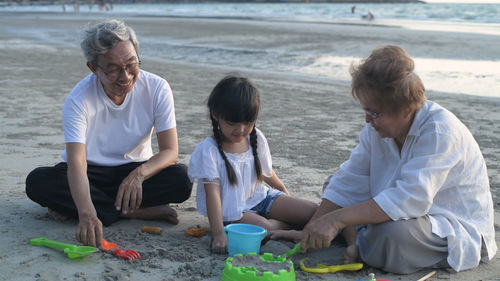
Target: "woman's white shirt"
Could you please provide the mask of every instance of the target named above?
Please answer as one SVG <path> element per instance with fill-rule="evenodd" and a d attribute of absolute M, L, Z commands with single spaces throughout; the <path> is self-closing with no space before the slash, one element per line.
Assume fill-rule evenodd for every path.
<path fill-rule="evenodd" d="M 210 137 L 198 144 L 191 156 L 188 169 L 188 174 L 192 182 L 198 181 L 197 187 L 196 198 L 197 208 L 200 213 L 207 216 L 206 199 L 204 184 L 206 182 L 218 182 L 220 189 L 222 208 L 222 215 L 223 221 L 235 221 L 240 219 L 244 211 L 247 211 L 262 201 L 266 196 L 268 188 L 263 183 L 257 179 L 255 169 L 253 152 L 251 146 L 246 152 L 237 154 L 225 153 L 227 158 L 234 170 L 238 181 L 236 185 L 230 185 L 224 161 L 218 149 L 216 141 Z M 267 141 L 265 137 L 260 130 L 256 129 L 257 137 L 257 150 L 262 169 L 262 174 L 267 177 L 272 177 L 272 163 L 271 156 Z"/>
<path fill-rule="evenodd" d="M 359 144 L 353 151 L 348 161 L 344 162 L 332 177 L 325 189 L 322 197 L 342 207 L 353 205 L 373 198 L 386 214 L 393 220 L 404 220 L 428 215 L 432 225 L 432 232 L 442 238 L 447 238 L 449 255 L 447 260 L 451 267 L 457 271 L 469 269 L 477 266 L 481 258 L 482 239 L 487 252 L 483 261 L 491 259 L 497 251 L 493 218 L 494 212 L 486 165 L 478 144 L 464 124 L 453 114 L 436 103 L 427 101 L 423 108 L 417 112 L 401 152 L 392 138 L 381 138 L 369 124 L 361 131 Z"/>

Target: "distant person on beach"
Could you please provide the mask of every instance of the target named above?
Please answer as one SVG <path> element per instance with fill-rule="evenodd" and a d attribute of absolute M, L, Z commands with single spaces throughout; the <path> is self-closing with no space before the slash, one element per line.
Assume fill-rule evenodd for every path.
<path fill-rule="evenodd" d="M 99 9 L 99 11 L 104 11 L 105 7 L 105 1 L 103 0 L 97 0 L 98 5 Z"/>
<path fill-rule="evenodd" d="M 356 6 L 352 6 L 351 9 L 351 13 L 354 14 L 355 12 Z"/>
<path fill-rule="evenodd" d="M 211 229 L 212 237 L 211 251 L 218 253 L 226 253 L 228 241 L 223 229 L 225 225 L 236 222 L 241 223 L 247 223 L 261 226 L 268 230 L 287 229 L 294 227 L 302 228 L 316 210 L 317 204 L 306 200 L 292 197 L 272 168 L 272 160 L 268 144 L 264 135 L 255 125 L 259 113 L 260 105 L 259 92 L 247 78 L 238 76 L 230 75 L 221 80 L 212 91 L 207 101 L 212 127 L 213 135 L 198 144 L 191 156 L 188 173 L 192 181 L 198 181 L 196 201 L 199 212 L 208 217 Z"/>
<path fill-rule="evenodd" d="M 80 1 L 78 0 L 74 0 L 74 12 L 77 14 L 81 13 L 80 12 Z"/>
<path fill-rule="evenodd" d="M 367 21 L 372 21 L 374 20 L 374 16 L 369 10 L 368 13 L 364 15 L 362 15 L 362 19 L 369 20 Z"/>
<path fill-rule="evenodd" d="M 386 46 L 375 50 L 360 65 L 351 67 L 352 83 L 352 94 L 364 110 L 366 125 L 360 134 L 359 143 L 349 158 L 325 183 L 321 204 L 311 220 L 302 231 L 272 232 L 271 239 L 286 238 L 301 241 L 304 251 L 306 244 L 315 249 L 328 247 L 336 235 L 341 231 L 347 244 L 344 260 L 348 264 L 359 258 L 368 265 L 389 272 L 407 274 L 426 268 L 452 267 L 456 271 L 470 269 L 492 259 L 497 250 L 495 238 L 493 205 L 486 165 L 478 144 L 464 124 L 452 113 L 434 102 L 426 100 L 424 85 L 414 71 L 414 62 L 407 52 L 396 46 Z"/>
<path fill-rule="evenodd" d="M 81 46 L 91 73 L 77 84 L 66 98 L 63 109 L 63 126 L 66 148 L 62 155 L 64 161 L 52 167 L 40 167 L 31 172 L 26 179 L 26 194 L 34 201 L 48 208 L 52 217 L 59 220 L 73 217 L 79 220 L 76 233 L 77 240 L 86 245 L 101 246 L 102 225 L 108 226 L 122 218 L 129 218 L 163 220 L 173 224 L 178 224 L 177 213 L 168 203 L 181 203 L 190 197 L 192 185 L 187 175 L 187 166 L 178 163 L 178 144 L 173 96 L 169 83 L 158 76 L 140 69 L 137 40 L 134 30 L 120 21 L 109 20 L 88 28 L 85 32 Z M 159 152 L 153 155 L 151 144 L 153 129 L 157 136 Z"/>

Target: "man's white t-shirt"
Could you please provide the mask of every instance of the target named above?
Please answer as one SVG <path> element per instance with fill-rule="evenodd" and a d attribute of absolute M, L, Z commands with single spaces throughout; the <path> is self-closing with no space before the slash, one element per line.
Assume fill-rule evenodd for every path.
<path fill-rule="evenodd" d="M 130 91 L 121 105 L 115 105 L 106 94 L 99 79 L 92 73 L 77 84 L 65 100 L 63 111 L 63 126 L 65 143 L 82 143 L 86 145 L 87 163 L 104 166 L 115 166 L 133 162 L 147 161 L 153 154 L 151 144 L 151 137 L 154 128 L 157 133 L 176 127 L 174 104 L 172 92 L 170 87 L 166 80 L 154 74 L 141 70 L 131 93 Z M 63 151 L 62 158 L 67 161 L 66 151 Z"/>

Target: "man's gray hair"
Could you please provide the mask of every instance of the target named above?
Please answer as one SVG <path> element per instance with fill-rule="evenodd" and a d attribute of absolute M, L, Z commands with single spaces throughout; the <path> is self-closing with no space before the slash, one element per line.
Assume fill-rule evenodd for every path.
<path fill-rule="evenodd" d="M 84 55 L 87 61 L 94 65 L 97 63 L 98 56 L 107 52 L 120 42 L 130 40 L 134 47 L 137 54 L 139 45 L 134 30 L 122 21 L 111 19 L 90 27 L 84 31 L 81 46 Z"/>

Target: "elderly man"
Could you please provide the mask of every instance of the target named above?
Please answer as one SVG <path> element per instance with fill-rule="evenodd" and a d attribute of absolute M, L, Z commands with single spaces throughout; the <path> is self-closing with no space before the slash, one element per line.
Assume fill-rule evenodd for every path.
<path fill-rule="evenodd" d="M 101 247 L 102 225 L 108 226 L 121 218 L 155 219 L 177 224 L 177 213 L 167 204 L 184 202 L 190 196 L 192 185 L 187 175 L 186 165 L 178 164 L 178 145 L 173 96 L 169 84 L 164 79 L 141 69 L 135 32 L 121 21 L 109 20 L 87 29 L 81 46 L 91 73 L 76 85 L 65 101 L 63 111 L 63 125 L 66 148 L 62 155 L 64 161 L 53 167 L 40 167 L 29 173 L 26 182 L 26 193 L 32 200 L 49 209 L 49 213 L 56 219 L 73 217 L 79 220 L 75 238 L 83 244 Z M 153 127 L 157 135 L 159 152 L 153 156 L 151 144 Z"/>

